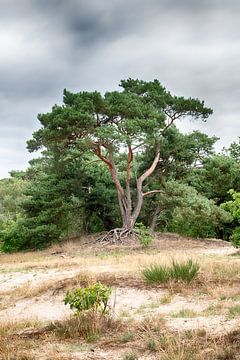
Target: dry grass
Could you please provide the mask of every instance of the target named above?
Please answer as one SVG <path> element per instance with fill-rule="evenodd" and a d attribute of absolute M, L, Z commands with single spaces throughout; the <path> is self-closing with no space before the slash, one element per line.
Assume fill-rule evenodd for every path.
<path fill-rule="evenodd" d="M 139 333 L 140 341 L 145 344 L 145 349 L 153 353 L 155 359 L 168 360 L 227 360 L 240 359 L 240 330 L 231 333 L 225 336 L 213 337 L 208 336 L 204 330 L 181 332 L 175 333 L 177 332 L 161 331 L 157 332 L 148 329 L 146 332 Z"/>
<path fill-rule="evenodd" d="M 167 294 L 149 304 L 150 308 L 159 307 L 171 304 L 175 294 L 201 302 L 201 299 L 214 301 L 215 302 L 199 315 L 210 316 L 221 315 L 238 318 L 240 314 L 239 308 L 236 303 L 240 298 L 239 282 L 240 278 L 240 263 L 238 258 L 233 256 L 204 254 L 198 251 L 186 248 L 191 242 L 185 244 L 185 251 L 181 251 L 184 247 L 177 238 L 178 246 L 177 250 L 171 246 L 168 250 L 166 240 L 164 240 L 164 249 L 159 252 L 160 246 L 143 251 L 140 247 L 128 248 L 109 247 L 104 249 L 100 247 L 83 246 L 78 242 L 71 242 L 40 252 L 6 255 L 0 254 L 1 271 L 14 277 L 28 272 L 35 273 L 39 270 L 55 269 L 59 270 L 55 279 L 46 275 L 44 280 L 28 282 L 6 291 L 2 288 L 2 306 L 8 306 L 20 299 L 37 298 L 43 294 L 47 294 L 49 298 L 64 293 L 69 289 L 80 286 L 87 286 L 98 281 L 110 286 L 159 291 L 162 287 Z M 73 346 L 82 341 L 85 345 L 87 341 L 97 341 L 98 348 L 117 351 L 119 347 L 127 352 L 129 348 L 134 348 L 138 354 L 145 355 L 149 354 L 160 360 L 227 360 L 240 359 L 240 329 L 226 336 L 208 336 L 205 331 L 172 332 L 167 326 L 167 318 L 156 314 L 151 318 L 138 322 L 134 318 L 130 319 L 129 313 L 122 326 L 118 320 L 86 317 L 81 319 L 73 318 L 56 323 L 50 331 L 46 329 L 42 332 L 45 324 L 34 322 L 11 322 L 0 325 L 0 360 L 8 360 L 53 359 L 51 360 L 69 359 L 70 354 L 69 343 Z M 170 265 L 172 261 L 183 262 L 190 258 L 201 264 L 199 277 L 192 284 L 174 283 L 159 285 L 147 285 L 141 275 L 141 269 L 152 264 L 163 265 Z M 197 315 L 189 312 L 186 305 L 185 312 L 177 315 L 183 317 Z M 74 270 L 75 274 L 70 276 L 69 270 Z M 16 336 L 22 332 L 23 336 Z M 111 360 L 117 358 L 113 356 Z"/>

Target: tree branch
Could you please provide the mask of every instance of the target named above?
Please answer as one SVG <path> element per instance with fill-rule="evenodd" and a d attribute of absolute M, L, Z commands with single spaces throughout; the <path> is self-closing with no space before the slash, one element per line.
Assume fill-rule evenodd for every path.
<path fill-rule="evenodd" d="M 128 145 L 128 152 L 127 161 L 126 178 L 126 188 L 127 206 L 127 211 L 129 216 L 131 215 L 132 207 L 132 203 L 130 186 L 131 174 L 131 165 L 133 158 L 133 152 L 131 146 L 132 145 Z"/>
<path fill-rule="evenodd" d="M 96 149 L 95 154 L 108 166 L 113 180 L 116 186 L 118 191 L 121 195 L 122 198 L 124 198 L 124 191 L 117 176 L 117 174 L 115 164 L 113 158 L 112 149 L 109 149 L 109 159 L 108 159 L 102 155 L 101 150 L 101 146 L 102 145 L 98 144 Z"/>
<path fill-rule="evenodd" d="M 132 149 L 130 145 L 128 145 L 128 150 L 127 165 L 127 172 L 126 181 L 128 184 L 131 178 L 131 163 L 133 159 L 133 153 Z"/>
<path fill-rule="evenodd" d="M 156 154 L 154 159 L 150 167 L 138 178 L 137 183 L 142 186 L 142 184 L 145 180 L 146 178 L 150 176 L 155 169 L 160 158 L 160 148 L 158 144 L 156 151 Z"/>
<path fill-rule="evenodd" d="M 142 194 L 144 198 L 144 196 L 146 196 L 158 193 L 166 194 L 167 193 L 161 190 L 151 190 L 153 191 L 149 191 Z"/>
<path fill-rule="evenodd" d="M 107 164 L 110 169 L 111 172 L 112 167 L 112 163 L 105 157 L 102 155 L 101 150 L 101 146 L 102 145 L 98 144 L 96 149 L 95 152 L 95 153 L 99 158 L 100 159 L 105 163 Z"/>
<path fill-rule="evenodd" d="M 133 218 L 136 219 L 138 218 L 142 205 L 143 201 L 143 196 L 142 189 L 143 183 L 147 177 L 149 177 L 155 169 L 159 160 L 160 156 L 160 148 L 159 143 L 157 146 L 156 153 L 155 157 L 151 165 L 137 180 L 137 200 L 133 213 Z"/>

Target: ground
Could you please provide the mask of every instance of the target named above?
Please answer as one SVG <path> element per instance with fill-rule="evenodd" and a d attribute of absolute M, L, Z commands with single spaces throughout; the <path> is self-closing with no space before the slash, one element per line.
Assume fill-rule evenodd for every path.
<path fill-rule="evenodd" d="M 8 255 L 0 253 L 0 359 L 108 359 L 112 360 L 157 359 L 187 360 L 202 359 L 240 359 L 240 253 L 228 243 L 216 239 L 196 240 L 168 234 L 158 236 L 152 245 L 147 250 L 132 241 L 120 246 L 96 244 L 92 238 L 69 241 L 46 250 L 37 252 L 20 253 Z M 111 318 L 96 335 L 81 336 L 76 330 L 76 319 L 72 318 L 72 311 L 63 302 L 67 290 L 85 285 L 98 281 L 113 287 L 112 295 L 110 300 Z M 142 268 L 154 264 L 170 264 L 173 260 L 180 262 L 191 259 L 201 265 L 198 277 L 190 284 L 175 282 L 159 285 L 146 283 L 142 275 Z"/>

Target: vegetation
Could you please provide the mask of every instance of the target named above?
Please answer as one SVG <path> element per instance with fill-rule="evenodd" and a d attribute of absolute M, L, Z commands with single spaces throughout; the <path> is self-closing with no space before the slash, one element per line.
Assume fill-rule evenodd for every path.
<path fill-rule="evenodd" d="M 64 300 L 65 305 L 69 304 L 71 309 L 74 311 L 75 315 L 79 315 L 83 312 L 88 310 L 92 310 L 96 312 L 100 312 L 104 316 L 108 311 L 108 302 L 112 289 L 100 283 L 96 283 L 86 288 L 78 288 L 73 291 L 68 291 L 68 292 Z"/>
<path fill-rule="evenodd" d="M 214 145 L 218 139 L 196 131 L 189 134 L 182 134 L 176 126 L 176 120 L 190 117 L 206 121 L 213 111 L 200 100 L 171 95 L 157 80 L 148 82 L 129 79 L 121 81 L 121 90 L 109 92 L 103 95 L 97 92 L 84 92 L 74 93 L 64 90 L 63 105 L 54 105 L 50 112 L 38 115 L 41 127 L 28 142 L 28 151 L 43 150 L 40 158 L 31 161 L 27 171 L 12 171 L 10 179 L 0 179 L 0 244 L 3 252 L 12 252 L 30 249 L 41 249 L 61 240 L 77 237 L 84 234 L 105 232 L 103 240 L 122 243 L 130 235 L 137 233 L 141 244 L 146 247 L 151 243 L 154 232 L 161 231 L 174 232 L 192 237 L 216 237 L 231 241 L 239 247 L 239 217 L 233 208 L 238 206 L 240 159 L 239 143 L 233 142 L 228 149 L 224 148 L 220 154 L 215 154 Z"/>
<path fill-rule="evenodd" d="M 171 266 L 153 265 L 149 267 L 144 268 L 142 271 L 143 276 L 148 282 L 165 283 L 171 281 L 181 281 L 189 283 L 197 276 L 199 269 L 199 265 L 190 259 L 187 262 L 179 263 L 174 260 Z"/>
<path fill-rule="evenodd" d="M 134 229 L 135 232 L 137 233 L 140 244 L 144 247 L 148 247 L 152 242 L 153 240 L 153 236 L 150 231 L 151 230 L 144 225 L 145 224 L 140 223 L 136 223 Z"/>

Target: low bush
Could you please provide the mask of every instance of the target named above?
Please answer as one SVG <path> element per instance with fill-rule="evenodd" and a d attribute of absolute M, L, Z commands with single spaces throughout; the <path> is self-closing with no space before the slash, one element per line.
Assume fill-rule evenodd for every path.
<path fill-rule="evenodd" d="M 78 288 L 73 291 L 68 291 L 64 300 L 65 305 L 69 304 L 71 309 L 74 311 L 75 315 L 78 315 L 83 312 L 88 310 L 92 310 L 98 312 L 102 314 L 107 314 L 108 310 L 108 303 L 109 299 L 112 289 L 109 287 L 102 284 L 98 282 L 97 283 L 85 288 Z"/>
<path fill-rule="evenodd" d="M 58 328 L 58 334 L 59 334 L 65 337 L 74 338 L 81 336 L 88 341 L 94 341 L 106 329 L 112 326 L 113 320 L 109 314 L 109 307 L 108 302 L 112 289 L 98 282 L 86 288 L 78 288 L 72 291 L 68 291 L 64 300 L 65 305 L 69 304 L 71 309 L 74 311 L 74 318 L 69 319 L 65 324 L 60 324 Z"/>
<path fill-rule="evenodd" d="M 240 227 L 236 227 L 234 230 L 232 235 L 230 239 L 232 244 L 237 248 L 240 248 Z"/>
<path fill-rule="evenodd" d="M 142 273 L 145 279 L 149 282 L 165 283 L 171 281 L 181 281 L 189 283 L 196 277 L 199 271 L 199 265 L 190 259 L 186 262 L 182 263 L 178 263 L 174 261 L 171 266 L 161 265 L 153 265 L 142 270 Z"/>
<path fill-rule="evenodd" d="M 148 247 L 152 242 L 153 241 L 153 237 L 149 228 L 147 228 L 144 224 L 140 223 L 136 223 L 134 229 L 135 232 L 137 233 L 140 244 L 144 247 Z"/>

